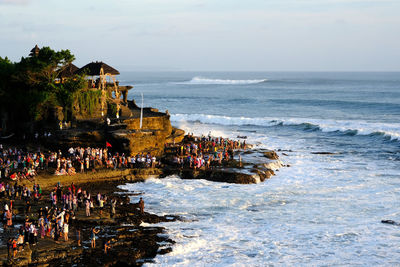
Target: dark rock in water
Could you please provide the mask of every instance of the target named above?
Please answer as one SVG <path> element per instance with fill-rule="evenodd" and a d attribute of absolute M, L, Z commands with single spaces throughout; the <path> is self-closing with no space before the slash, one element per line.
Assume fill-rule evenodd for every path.
<path fill-rule="evenodd" d="M 268 152 L 263 152 L 264 157 L 269 158 L 267 159 L 275 160 L 279 159 L 279 157 L 275 151 L 266 151 Z"/>
<path fill-rule="evenodd" d="M 328 152 L 311 152 L 311 154 L 315 154 L 326 155 L 335 155 L 340 153 Z"/>
<path fill-rule="evenodd" d="M 247 136 L 239 136 L 238 134 L 237 138 L 243 139 L 247 139 Z"/>
<path fill-rule="evenodd" d="M 381 223 L 390 224 L 400 226 L 400 223 L 396 222 L 392 220 L 381 220 Z"/>
<path fill-rule="evenodd" d="M 256 167 L 252 169 L 252 172 L 256 174 L 259 178 L 261 183 L 262 182 L 265 181 L 265 180 L 270 178 L 274 175 L 275 175 L 274 171 L 270 169 L 266 169 L 258 166 L 254 166 Z"/>

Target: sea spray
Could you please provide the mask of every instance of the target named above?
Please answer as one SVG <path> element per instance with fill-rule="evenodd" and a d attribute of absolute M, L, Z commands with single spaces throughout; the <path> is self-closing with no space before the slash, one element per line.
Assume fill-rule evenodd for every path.
<path fill-rule="evenodd" d="M 200 77 L 193 77 L 191 80 L 182 82 L 176 82 L 176 84 L 184 84 L 188 85 L 192 84 L 197 85 L 238 85 L 251 84 L 255 84 L 262 83 L 267 81 L 267 79 L 262 79 L 242 80 L 222 79 L 215 79 Z"/>
<path fill-rule="evenodd" d="M 209 124 L 245 126 L 245 125 L 262 126 L 266 127 L 277 126 L 301 126 L 306 130 L 314 129 L 323 131 L 324 132 L 341 132 L 345 134 L 360 135 L 381 135 L 390 137 L 393 140 L 398 140 L 400 137 L 400 123 L 382 123 L 370 122 L 359 120 L 354 120 L 350 121 L 340 120 L 301 118 L 282 118 L 260 117 L 256 118 L 246 117 L 234 117 L 217 115 L 201 114 L 174 114 L 170 117 L 172 122 L 197 122 Z"/>

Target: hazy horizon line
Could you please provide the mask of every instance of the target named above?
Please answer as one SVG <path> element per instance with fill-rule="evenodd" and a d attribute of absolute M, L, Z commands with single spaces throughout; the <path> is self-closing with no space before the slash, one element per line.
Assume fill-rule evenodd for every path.
<path fill-rule="evenodd" d="M 121 68 L 120 71 L 127 72 L 243 72 L 253 72 L 251 73 L 258 72 L 296 72 L 313 73 L 311 72 L 318 73 L 400 73 L 400 70 L 170 70 L 156 69 L 152 70 L 148 69 L 144 70 L 132 69 L 125 69 Z"/>

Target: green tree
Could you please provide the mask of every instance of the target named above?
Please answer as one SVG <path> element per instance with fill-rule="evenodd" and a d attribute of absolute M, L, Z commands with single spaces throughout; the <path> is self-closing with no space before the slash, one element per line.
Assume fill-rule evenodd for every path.
<path fill-rule="evenodd" d="M 27 57 L 22 57 L 20 62 L 14 63 L 10 62 L 7 58 L 0 58 L 0 100 L 1 108 L 0 112 L 8 114 L 10 120 L 15 124 L 28 122 L 41 121 L 48 119 L 50 112 L 58 106 L 62 107 L 65 115 L 72 110 L 73 103 L 76 96 L 85 86 L 85 81 L 83 76 L 75 76 L 63 83 L 55 83 L 55 81 L 61 71 L 76 58 L 67 50 L 55 51 L 48 47 L 42 47 L 37 55 L 33 54 Z"/>
<path fill-rule="evenodd" d="M 1 98 L 0 99 L 0 103 L 4 102 L 5 92 L 9 90 L 10 82 L 10 78 L 13 72 L 14 72 L 15 66 L 6 56 L 4 59 L 0 56 L 0 94 Z"/>

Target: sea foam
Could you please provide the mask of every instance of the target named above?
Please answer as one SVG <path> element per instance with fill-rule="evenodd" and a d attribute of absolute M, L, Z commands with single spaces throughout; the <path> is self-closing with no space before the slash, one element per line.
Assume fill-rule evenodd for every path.
<path fill-rule="evenodd" d="M 336 120 L 322 119 L 300 118 L 282 118 L 260 117 L 251 118 L 247 117 L 233 117 L 216 115 L 200 114 L 174 114 L 170 117 L 172 122 L 199 122 L 205 124 L 214 124 L 227 126 L 230 125 L 239 126 L 250 125 L 267 127 L 283 125 L 284 126 L 303 126 L 305 130 L 319 130 L 325 132 L 339 132 L 350 135 L 381 135 L 389 137 L 392 140 L 400 140 L 400 123 L 384 123 L 370 122 L 358 120 Z"/>
<path fill-rule="evenodd" d="M 241 80 L 221 79 L 215 79 L 199 77 L 193 77 L 191 80 L 182 82 L 177 82 L 177 84 L 200 84 L 207 85 L 211 84 L 228 85 L 232 85 L 249 84 L 253 84 L 262 83 L 267 81 L 267 79 L 259 79 L 245 80 Z"/>

